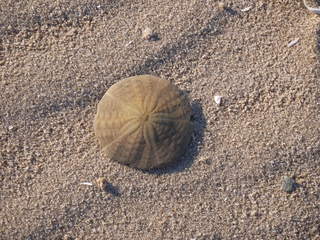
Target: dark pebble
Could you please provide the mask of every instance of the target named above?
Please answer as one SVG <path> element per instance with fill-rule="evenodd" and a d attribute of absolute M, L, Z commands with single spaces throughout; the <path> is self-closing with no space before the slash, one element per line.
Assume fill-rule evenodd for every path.
<path fill-rule="evenodd" d="M 288 193 L 292 193 L 296 188 L 296 183 L 294 179 L 290 177 L 286 176 L 285 176 L 283 180 L 282 186 L 282 190 Z"/>

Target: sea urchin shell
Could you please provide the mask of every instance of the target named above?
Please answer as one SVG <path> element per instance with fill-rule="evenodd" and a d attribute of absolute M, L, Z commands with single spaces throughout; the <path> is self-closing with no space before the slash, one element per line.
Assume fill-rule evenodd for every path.
<path fill-rule="evenodd" d="M 190 120 L 192 111 L 186 95 L 175 86 L 168 81 L 149 75 L 141 75 L 124 79 L 110 87 L 101 100 L 98 105 L 97 112 L 94 122 L 94 130 L 103 152 L 112 160 L 135 168 L 144 169 L 149 169 L 163 167 L 179 159 L 186 149 L 191 137 L 193 126 Z"/>

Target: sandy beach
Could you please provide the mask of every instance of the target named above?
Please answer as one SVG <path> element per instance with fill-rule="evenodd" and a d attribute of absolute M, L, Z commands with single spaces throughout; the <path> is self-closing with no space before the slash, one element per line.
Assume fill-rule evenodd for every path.
<path fill-rule="evenodd" d="M 320 239 L 320 16 L 309 12 L 300 0 L 272 0 L 268 1 L 240 0 L 227 0 L 222 3 L 214 0 L 129 0 L 73 0 L 67 1 L 29 0 L 21 1 L 7 0 L 0 3 L 0 240 L 22 239 L 27 240 L 50 239 L 72 240 L 93 239 L 123 240 L 128 239 L 220 240 L 225 239 Z M 110 86 L 124 78 L 141 74 L 149 74 L 169 80 L 187 94 L 191 102 L 195 129 L 188 150 L 178 163 L 162 170 L 142 171 L 124 166 L 105 158 L 102 154 L 93 131 L 93 121 L 99 101 Z M 107 181 L 106 192 L 99 188 L 95 180 L 103 176 Z M 285 179 L 291 179 L 293 188 L 288 193 L 283 186 Z M 320 7 L 320 1 L 307 0 L 311 7 Z M 145 37 L 146 29 L 157 37 L 151 38 Z M 221 96 L 221 103 L 217 105 L 215 96 Z"/>

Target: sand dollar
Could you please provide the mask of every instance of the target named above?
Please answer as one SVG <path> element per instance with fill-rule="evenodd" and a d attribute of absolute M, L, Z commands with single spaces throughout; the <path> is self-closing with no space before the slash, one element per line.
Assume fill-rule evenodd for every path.
<path fill-rule="evenodd" d="M 193 128 L 192 122 L 190 120 L 192 111 L 186 95 L 175 86 L 168 81 L 149 75 L 141 75 L 124 79 L 110 87 L 101 100 L 98 105 L 94 123 L 94 130 L 103 152 L 112 160 L 135 168 L 144 169 L 149 169 L 163 167 L 179 159 L 186 149 L 190 141 Z"/>

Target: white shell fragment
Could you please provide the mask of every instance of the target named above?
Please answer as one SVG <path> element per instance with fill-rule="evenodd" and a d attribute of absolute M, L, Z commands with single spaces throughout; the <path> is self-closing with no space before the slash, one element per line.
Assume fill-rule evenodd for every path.
<path fill-rule="evenodd" d="M 132 41 L 130 41 L 124 46 L 127 47 L 133 43 L 133 39 Z"/>
<path fill-rule="evenodd" d="M 221 105 L 222 101 L 222 96 L 217 96 L 219 95 L 215 96 L 214 97 L 214 101 L 215 101 L 217 105 Z"/>
<path fill-rule="evenodd" d="M 247 7 L 240 10 L 243 12 L 246 12 L 252 9 L 252 6 Z"/>
<path fill-rule="evenodd" d="M 310 7 L 307 5 L 305 0 L 303 0 L 303 2 L 306 8 L 310 11 L 316 14 L 319 14 L 320 16 L 320 8 L 316 8 Z"/>
<path fill-rule="evenodd" d="M 296 39 L 295 39 L 291 41 L 288 43 L 288 47 L 291 47 L 295 45 L 299 42 L 299 38 L 298 38 Z"/>
<path fill-rule="evenodd" d="M 86 185 L 90 186 L 94 185 L 90 182 L 83 182 L 79 184 L 82 185 Z"/>

